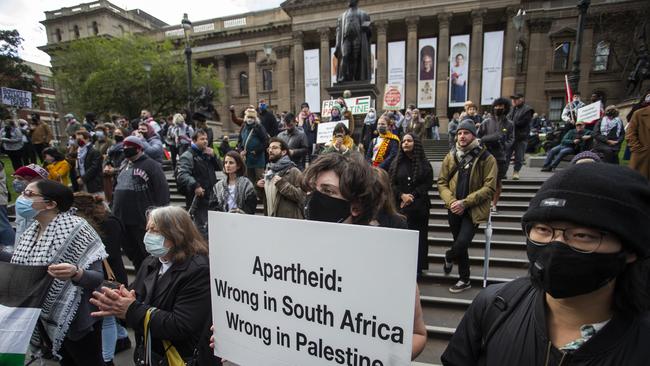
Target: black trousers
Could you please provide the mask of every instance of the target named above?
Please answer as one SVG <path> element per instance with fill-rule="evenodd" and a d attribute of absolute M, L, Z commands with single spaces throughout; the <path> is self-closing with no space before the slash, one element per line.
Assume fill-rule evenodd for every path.
<path fill-rule="evenodd" d="M 477 225 L 473 224 L 470 214 L 466 210 L 461 216 L 454 214 L 450 211 L 448 213 L 448 220 L 452 233 L 454 241 L 451 248 L 445 254 L 447 261 L 452 261 L 457 263 L 460 280 L 464 282 L 468 282 L 470 277 L 470 270 L 468 249 L 475 234 Z"/>
<path fill-rule="evenodd" d="M 101 335 L 102 325 L 101 321 L 94 324 L 93 330 L 79 340 L 73 341 L 66 337 L 63 342 L 60 352 L 62 358 L 60 361 L 61 366 L 103 366 L 104 364 L 102 354 L 102 340 Z"/>
<path fill-rule="evenodd" d="M 124 252 L 134 265 L 136 272 L 138 271 L 142 262 L 148 255 L 144 247 L 143 239 L 146 232 L 146 228 L 138 225 L 125 225 L 125 229 L 126 241 L 123 243 L 122 248 Z"/>
<path fill-rule="evenodd" d="M 428 210 L 427 213 L 420 215 L 416 214 L 407 216 L 407 221 L 408 229 L 413 230 L 417 230 L 419 235 L 418 248 L 418 252 L 417 269 L 418 273 L 428 269 Z"/>
<path fill-rule="evenodd" d="M 18 169 L 23 166 L 24 166 L 23 161 L 23 156 L 24 152 L 23 148 L 18 150 L 5 150 L 5 152 L 9 157 L 11 161 L 14 171 Z"/>
<path fill-rule="evenodd" d="M 35 152 L 37 159 L 42 163 L 44 162 L 44 158 L 42 153 L 44 149 L 48 147 L 48 144 L 33 144 L 33 148 Z"/>

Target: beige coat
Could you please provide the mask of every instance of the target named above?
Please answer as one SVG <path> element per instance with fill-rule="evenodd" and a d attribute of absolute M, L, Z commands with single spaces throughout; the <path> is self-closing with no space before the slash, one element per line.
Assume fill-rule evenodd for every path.
<path fill-rule="evenodd" d="M 650 106 L 637 110 L 633 115 L 626 129 L 626 137 L 631 153 L 631 158 L 629 163 L 629 167 L 637 171 L 650 180 Z"/>

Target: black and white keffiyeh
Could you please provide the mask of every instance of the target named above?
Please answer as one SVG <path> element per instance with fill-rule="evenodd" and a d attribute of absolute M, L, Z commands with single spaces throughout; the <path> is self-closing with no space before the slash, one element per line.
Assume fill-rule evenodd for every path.
<path fill-rule="evenodd" d="M 11 260 L 12 263 L 27 265 L 46 265 L 64 263 L 74 264 L 82 269 L 88 269 L 91 264 L 108 257 L 100 237 L 87 221 L 75 215 L 73 209 L 58 214 L 48 225 L 40 238 L 38 236 L 40 225 L 38 221 L 29 226 L 22 235 Z M 74 319 L 81 300 L 82 288 L 74 285 L 71 281 L 66 281 L 54 279 L 43 303 L 41 315 L 41 319 L 47 334 L 52 342 L 52 353 L 57 356 L 71 323 Z M 38 345 L 39 331 L 35 331 L 32 344 Z"/>

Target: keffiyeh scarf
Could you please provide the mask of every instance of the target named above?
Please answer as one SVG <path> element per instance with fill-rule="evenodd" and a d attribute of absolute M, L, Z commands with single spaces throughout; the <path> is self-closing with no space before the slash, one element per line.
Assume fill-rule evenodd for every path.
<path fill-rule="evenodd" d="M 40 226 L 39 221 L 34 221 L 21 236 L 20 241 L 12 257 L 11 262 L 24 265 L 46 265 L 64 263 L 74 264 L 81 269 L 88 269 L 91 264 L 108 257 L 100 237 L 87 221 L 75 215 L 73 209 L 58 214 L 47 226 L 41 237 L 37 239 Z M 52 353 L 57 356 L 71 323 L 75 318 L 82 296 L 82 288 L 74 285 L 71 280 L 65 280 L 54 279 L 42 305 L 41 319 L 46 332 L 52 342 Z M 40 337 L 36 329 L 32 338 L 31 343 L 36 346 L 40 345 Z"/>

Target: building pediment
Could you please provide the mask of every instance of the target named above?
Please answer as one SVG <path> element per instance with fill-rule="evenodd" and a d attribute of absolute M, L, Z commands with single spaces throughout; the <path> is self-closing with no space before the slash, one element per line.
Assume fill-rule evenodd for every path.
<path fill-rule="evenodd" d="M 572 28 L 568 27 L 564 27 L 550 34 L 549 35 L 550 38 L 575 38 L 576 34 L 576 30 Z"/>

